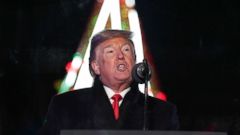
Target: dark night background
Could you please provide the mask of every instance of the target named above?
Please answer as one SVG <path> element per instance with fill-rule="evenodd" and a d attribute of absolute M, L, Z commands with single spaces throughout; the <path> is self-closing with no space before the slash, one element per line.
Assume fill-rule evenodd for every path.
<path fill-rule="evenodd" d="M 240 97 L 238 93 L 240 78 L 240 51 L 239 47 L 240 9 L 236 1 L 229 0 L 137 0 L 136 5 L 141 21 L 148 45 L 154 59 L 163 91 L 168 95 L 168 100 L 177 105 L 181 123 L 181 130 L 218 131 L 227 131 L 235 121 L 239 120 L 240 106 Z M 0 75 L 0 134 L 7 135 L 7 134 L 28 135 L 34 134 L 40 127 L 46 113 L 49 102 L 51 98 L 56 92 L 53 84 L 55 80 L 62 79 L 66 73 L 65 68 L 66 63 L 72 60 L 72 56 L 77 48 L 87 24 L 95 0 L 21 0 L 17 1 L 0 1 Z"/>

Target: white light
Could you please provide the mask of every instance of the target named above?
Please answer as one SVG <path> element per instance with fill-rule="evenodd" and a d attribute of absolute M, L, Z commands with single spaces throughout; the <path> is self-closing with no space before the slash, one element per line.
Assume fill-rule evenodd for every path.
<path fill-rule="evenodd" d="M 90 73 L 89 70 L 89 65 L 88 63 L 90 62 L 84 62 L 81 67 L 80 71 L 79 71 L 77 80 L 75 84 L 74 89 L 78 89 L 90 87 L 93 85 L 93 78 Z"/>
<path fill-rule="evenodd" d="M 118 0 L 110 0 L 111 2 L 111 14 L 110 12 L 111 18 L 111 25 L 112 29 L 122 29 L 121 26 L 121 20 L 120 5 L 120 1 Z"/>
<path fill-rule="evenodd" d="M 153 97 L 154 96 L 151 90 L 151 85 L 149 81 L 148 82 L 148 95 Z M 140 84 L 138 85 L 140 92 L 144 93 L 145 89 L 145 85 L 144 84 Z"/>
<path fill-rule="evenodd" d="M 92 35 L 94 35 L 98 32 L 99 32 L 105 28 L 107 21 L 109 17 L 109 15 L 111 11 L 111 0 L 104 0 L 104 3 L 103 3 L 98 16 L 95 26 L 93 30 Z"/>
<path fill-rule="evenodd" d="M 105 29 L 109 15 L 111 15 L 111 21 L 112 27 L 114 27 L 116 29 L 121 29 L 121 22 L 120 5 L 119 0 L 104 0 L 104 3 L 103 3 L 95 25 L 91 36 L 89 40 L 90 41 L 93 35 Z M 90 54 L 90 43 L 89 41 L 83 60 L 85 62 L 83 62 L 76 81 L 75 86 L 74 84 L 74 89 L 78 89 L 82 88 L 91 87 L 93 83 L 93 79 L 89 71 L 89 59 L 88 61 Z M 117 11 L 115 10 L 118 9 Z"/>
<path fill-rule="evenodd" d="M 135 6 L 135 0 L 125 0 L 125 3 L 127 7 L 131 8 Z"/>
<path fill-rule="evenodd" d="M 142 40 L 141 29 L 139 20 L 138 15 L 136 11 L 137 10 L 132 9 L 130 10 L 129 10 L 128 14 L 130 29 L 134 34 L 133 38 L 132 39 L 134 43 L 135 47 L 136 57 L 137 55 L 136 61 L 137 63 L 142 62 L 142 61 L 144 58 L 144 54 Z M 153 94 L 151 90 L 150 92 L 151 86 L 149 82 L 148 83 L 148 90 L 149 90 L 148 94 L 151 96 L 153 96 Z M 141 92 L 144 93 L 144 84 L 140 84 L 138 85 Z"/>
<path fill-rule="evenodd" d="M 72 61 L 72 64 L 71 65 L 73 69 L 79 69 L 82 63 L 82 59 L 81 56 L 75 56 Z"/>
<path fill-rule="evenodd" d="M 135 49 L 137 58 L 136 62 L 138 63 L 143 61 L 142 60 L 144 59 L 144 54 L 142 40 L 141 31 L 138 15 L 136 11 L 136 10 L 131 9 L 131 11 L 130 9 L 128 13 L 129 23 L 130 29 L 134 34 L 133 38 L 132 39 L 134 43 L 135 47 Z"/>
<path fill-rule="evenodd" d="M 69 71 L 67 74 L 65 81 L 65 84 L 70 87 L 73 86 L 74 83 L 76 79 L 77 73 L 73 71 Z"/>
<path fill-rule="evenodd" d="M 74 86 L 74 89 L 79 89 L 84 88 L 91 87 L 93 83 L 93 79 L 89 72 L 89 61 L 88 59 L 90 55 L 90 42 L 88 42 L 88 45 L 83 59 L 84 63 L 83 61 L 81 68 L 78 73 L 78 76 L 76 82 Z M 111 0 L 104 0 L 104 1 L 101 8 L 95 25 L 91 37 L 90 35 L 89 41 L 91 40 L 92 36 L 101 31 L 105 28 L 108 19 L 111 11 Z"/>

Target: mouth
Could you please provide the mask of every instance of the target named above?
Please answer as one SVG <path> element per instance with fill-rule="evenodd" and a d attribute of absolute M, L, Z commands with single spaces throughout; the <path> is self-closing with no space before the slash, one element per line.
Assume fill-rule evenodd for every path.
<path fill-rule="evenodd" d="M 125 64 L 118 64 L 117 66 L 117 70 L 121 72 L 125 72 L 123 71 L 127 70 L 127 65 Z"/>

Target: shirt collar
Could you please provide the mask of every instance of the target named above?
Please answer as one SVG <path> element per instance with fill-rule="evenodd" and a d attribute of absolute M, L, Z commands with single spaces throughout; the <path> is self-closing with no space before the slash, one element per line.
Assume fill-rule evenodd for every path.
<path fill-rule="evenodd" d="M 105 86 L 103 86 L 106 93 L 109 99 L 111 99 L 111 97 L 115 94 L 116 94 L 112 89 L 104 85 Z M 129 87 L 125 89 L 121 92 L 117 94 L 120 94 L 122 97 L 123 99 L 125 95 L 130 91 L 130 87 Z"/>

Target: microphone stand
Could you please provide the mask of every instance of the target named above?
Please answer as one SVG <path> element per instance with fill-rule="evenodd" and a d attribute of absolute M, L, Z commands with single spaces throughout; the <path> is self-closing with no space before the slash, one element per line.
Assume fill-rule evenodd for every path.
<path fill-rule="evenodd" d="M 148 124 L 149 126 L 148 119 L 148 81 L 150 78 L 147 60 L 145 59 L 144 58 L 143 63 L 144 63 L 146 68 L 148 68 L 144 71 L 146 71 L 145 74 L 145 81 L 144 79 L 145 83 L 144 96 L 144 116 L 143 120 L 144 120 L 143 130 L 146 131 L 148 130 Z"/>

